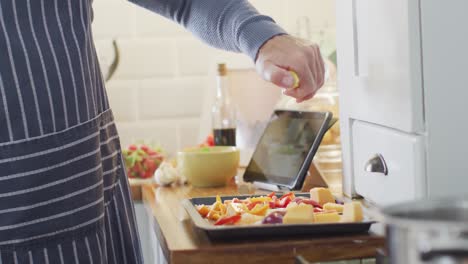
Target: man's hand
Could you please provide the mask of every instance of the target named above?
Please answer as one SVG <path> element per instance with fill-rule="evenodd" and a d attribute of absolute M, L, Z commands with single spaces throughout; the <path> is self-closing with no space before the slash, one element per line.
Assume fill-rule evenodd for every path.
<path fill-rule="evenodd" d="M 278 86 L 285 88 L 284 94 L 295 98 L 298 103 L 312 98 L 320 87 L 324 84 L 324 77 L 325 71 L 324 62 L 321 56 L 319 47 L 315 44 L 309 44 L 288 35 L 281 35 L 273 38 L 266 42 L 259 51 L 256 63 L 257 72 L 267 81 L 271 82 Z M 294 71 L 299 76 L 299 86 L 294 89 L 294 79 L 293 74 L 289 71 Z"/>

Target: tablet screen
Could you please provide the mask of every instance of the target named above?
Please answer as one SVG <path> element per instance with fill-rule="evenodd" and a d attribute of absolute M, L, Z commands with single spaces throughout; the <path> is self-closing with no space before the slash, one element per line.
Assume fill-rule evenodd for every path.
<path fill-rule="evenodd" d="M 330 113 L 287 111 L 275 111 L 263 134 L 258 143 L 255 151 L 244 175 L 245 181 L 255 181 L 266 182 L 289 186 L 294 185 L 301 173 L 307 173 L 310 162 L 322 138 L 324 132 L 328 128 L 327 123 L 330 118 Z"/>

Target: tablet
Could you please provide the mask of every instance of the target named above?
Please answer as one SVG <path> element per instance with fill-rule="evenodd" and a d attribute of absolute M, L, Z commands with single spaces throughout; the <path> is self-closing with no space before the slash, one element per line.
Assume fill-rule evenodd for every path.
<path fill-rule="evenodd" d="M 310 166 L 313 158 L 322 140 L 323 136 L 328 129 L 333 115 L 329 112 L 312 112 L 281 110 L 276 110 L 269 121 L 258 143 L 244 175 L 244 181 L 261 183 L 274 185 L 293 190 L 301 188 Z"/>

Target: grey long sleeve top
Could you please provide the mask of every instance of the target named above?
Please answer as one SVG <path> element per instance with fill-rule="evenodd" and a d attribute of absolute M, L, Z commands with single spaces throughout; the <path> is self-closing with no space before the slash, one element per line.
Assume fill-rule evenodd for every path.
<path fill-rule="evenodd" d="M 153 11 L 182 25 L 193 33 L 199 38 L 205 42 L 215 47 L 236 52 L 242 52 L 246 54 L 253 60 L 255 60 L 259 49 L 265 42 L 276 35 L 285 34 L 285 31 L 276 24 L 272 18 L 259 14 L 257 10 L 246 0 L 129 0 L 129 1 Z"/>

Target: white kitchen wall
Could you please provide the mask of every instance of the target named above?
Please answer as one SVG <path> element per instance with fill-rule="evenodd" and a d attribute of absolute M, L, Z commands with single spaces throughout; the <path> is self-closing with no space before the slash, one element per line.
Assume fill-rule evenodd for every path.
<path fill-rule="evenodd" d="M 214 71 L 217 62 L 227 62 L 229 69 L 253 69 L 253 63 L 244 55 L 220 51 L 207 46 L 179 26 L 161 17 L 124 0 L 93 0 L 94 13 L 93 32 L 100 60 L 104 73 L 112 58 L 112 40 L 116 39 L 121 52 L 120 64 L 112 80 L 107 83 L 107 90 L 121 137 L 124 146 L 138 140 L 161 144 L 170 154 L 181 148 L 198 144 L 205 134 L 207 124 L 202 117 L 207 115 L 207 105 L 211 102 L 207 97 L 214 88 Z M 326 55 L 334 48 L 335 22 L 334 0 L 252 0 L 251 3 L 263 13 L 271 16 L 282 26 L 292 34 L 315 40 L 321 44 Z"/>

